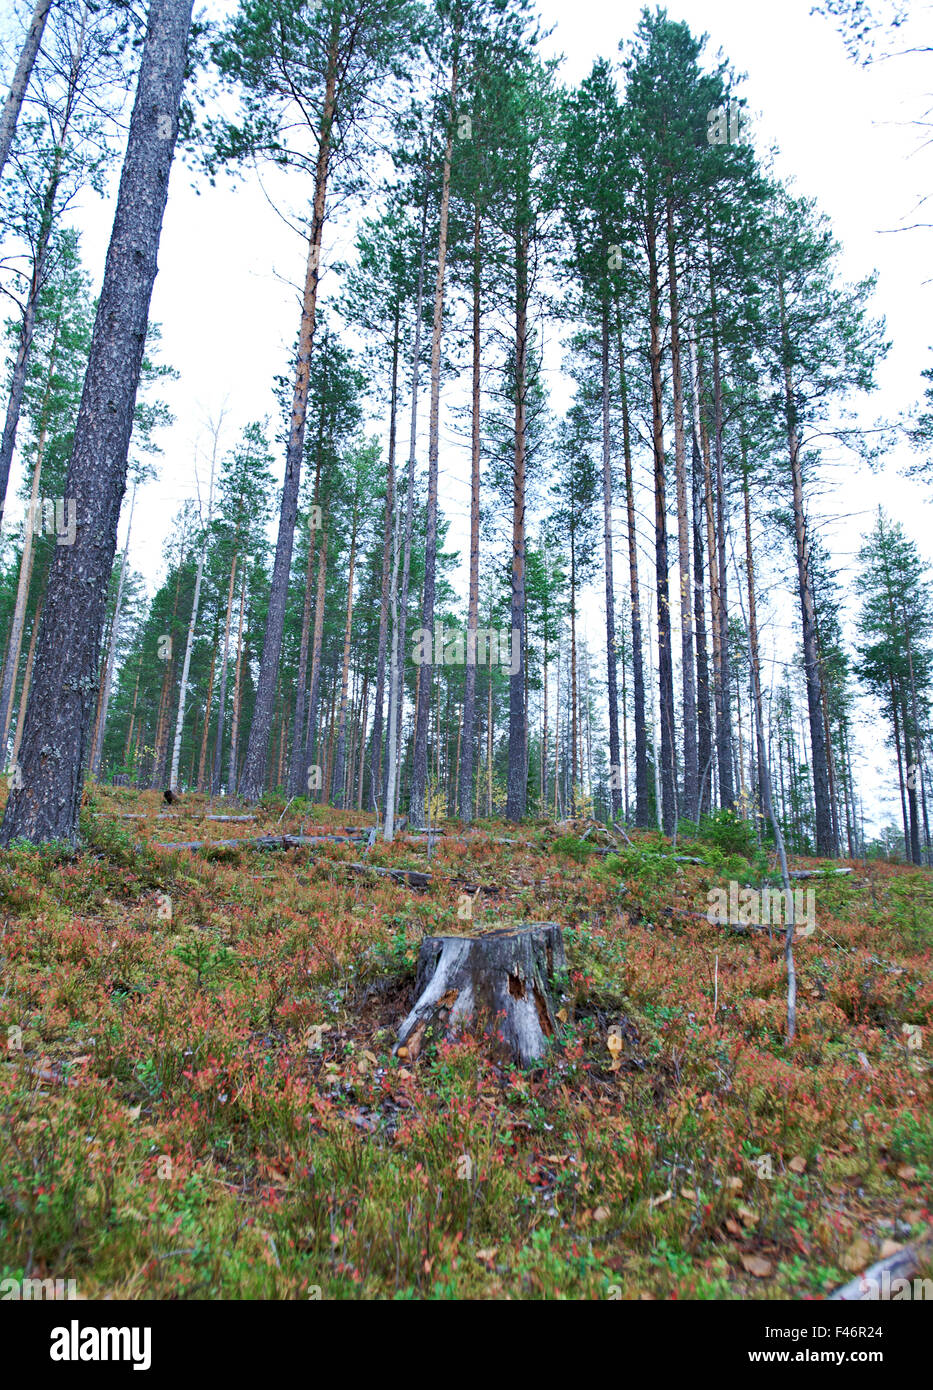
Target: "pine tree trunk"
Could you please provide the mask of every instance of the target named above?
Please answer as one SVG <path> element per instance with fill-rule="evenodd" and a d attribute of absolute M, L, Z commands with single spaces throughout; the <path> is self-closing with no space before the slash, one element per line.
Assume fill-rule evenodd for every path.
<path fill-rule="evenodd" d="M 635 822 L 638 827 L 647 828 L 649 820 L 647 741 L 642 627 L 637 556 L 637 538 L 627 385 L 620 319 L 618 326 L 620 377 L 627 518 L 632 644 L 633 695 L 635 734 L 635 772 L 636 794 Z"/>
<path fill-rule="evenodd" d="M 236 647 L 235 671 L 228 778 L 228 796 L 236 796 L 238 780 L 238 754 L 242 683 L 243 634 L 248 568 L 248 557 L 244 557 L 241 580 L 241 590 Z"/>
<path fill-rule="evenodd" d="M 578 762 L 577 681 L 576 631 L 576 555 L 575 532 L 571 527 L 570 546 L 571 564 L 570 583 L 571 656 L 570 661 L 571 680 L 570 699 L 571 756 L 570 761 L 571 780 L 569 805 L 571 819 L 575 816 L 577 811 L 576 800 L 577 788 L 580 776 Z"/>
<path fill-rule="evenodd" d="M 204 715 L 204 719 L 197 778 L 197 789 L 200 794 L 205 788 L 206 766 L 213 692 L 217 657 L 217 614 L 215 620 L 210 669 Z"/>
<path fill-rule="evenodd" d="M 494 740 L 493 721 L 493 705 L 492 668 L 491 664 L 487 668 L 488 676 L 487 705 L 487 817 L 491 818 L 493 811 L 493 744 Z"/>
<path fill-rule="evenodd" d="M 304 594 L 298 668 L 297 672 L 291 755 L 288 774 L 288 796 L 296 796 L 302 793 L 302 769 L 304 750 L 303 734 L 308 660 L 309 655 L 316 533 L 311 530 L 308 545 L 308 555 L 305 574 Z"/>
<path fill-rule="evenodd" d="M 709 569 L 711 626 L 713 657 L 713 702 L 715 725 L 715 744 L 717 783 L 721 759 L 720 751 L 724 738 L 722 664 L 721 660 L 720 581 L 716 532 L 715 504 L 711 452 L 705 414 L 698 406 L 698 425 L 703 465 L 703 490 L 706 520 L 708 565 Z M 697 349 L 697 388 L 698 400 L 705 400 L 702 353 Z M 713 810 L 712 789 L 709 809 Z"/>
<path fill-rule="evenodd" d="M 680 333 L 680 304 L 677 277 L 672 200 L 667 200 L 667 236 L 671 355 L 675 449 L 676 503 L 677 507 L 682 673 L 684 772 L 683 814 L 695 821 L 698 816 L 699 781 L 697 726 L 696 680 L 691 595 L 691 583 L 686 474 L 686 443 Z"/>
<path fill-rule="evenodd" d="M 18 670 L 28 597 L 33 567 L 33 536 L 38 517 L 39 487 L 45 436 L 44 425 L 38 445 L 32 480 L 30 503 L 25 525 L 23 553 L 21 557 L 17 590 L 0 693 L 0 710 L 2 714 L 2 736 L 0 740 L 0 749 L 6 750 L 12 714 L 14 694 Z"/>
<path fill-rule="evenodd" d="M 720 703 L 717 710 L 722 724 L 717 730 L 720 800 L 721 806 L 730 810 L 734 804 L 734 784 L 732 763 L 731 666 L 729 645 L 725 502 L 725 483 L 723 449 L 722 385 L 720 359 L 717 293 L 711 253 L 708 248 L 708 258 L 712 339 L 712 357 L 714 402 L 714 440 L 718 577 L 719 659 L 720 663 Z M 714 561 L 711 553 L 710 564 L 712 569 Z"/>
<path fill-rule="evenodd" d="M 39 629 L 41 612 L 37 610 L 33 623 L 20 698 L 16 729 L 11 757 L 11 764 L 17 766 L 18 759 L 23 733 L 27 706 L 34 665 L 34 657 Z"/>
<path fill-rule="evenodd" d="M 142 654 L 137 666 L 137 674 L 134 689 L 134 693 L 126 741 L 124 747 L 124 766 L 129 765 L 131 747 L 137 706 L 139 683 L 142 665 Z"/>
<path fill-rule="evenodd" d="M 320 741 L 316 737 L 316 726 L 321 678 L 321 662 L 326 586 L 328 543 L 328 531 L 324 527 L 321 534 L 321 548 L 319 554 L 311 669 L 311 676 L 305 737 L 304 784 L 307 790 L 317 789 L 323 791 L 326 784 L 321 776 L 315 789 L 311 784 L 312 767 L 321 765 L 313 762 L 314 757 L 320 759 Z M 299 737 L 296 729 L 295 738 Z"/>
<path fill-rule="evenodd" d="M 303 793 L 306 774 L 302 772 L 305 751 L 304 728 L 311 613 L 316 537 L 316 529 L 310 529 L 306 570 L 294 715 L 292 723 L 292 747 L 287 788 L 289 797 Z M 322 405 L 318 425 L 315 478 L 311 505 L 319 505 L 319 498 L 325 423 L 325 411 L 323 399 L 326 395 L 327 361 L 323 364 Z"/>
<path fill-rule="evenodd" d="M 785 364 L 784 373 L 786 425 L 790 460 L 798 584 L 801 607 L 804 665 L 806 678 L 815 807 L 816 853 L 830 857 L 836 853 L 832 828 L 828 766 L 822 710 L 822 687 L 810 561 L 810 545 L 804 508 L 803 481 L 800 459 L 801 442 L 798 435 L 788 353 L 783 279 L 778 283 L 782 340 L 785 344 Z"/>
<path fill-rule="evenodd" d="M 518 634 L 519 670 L 510 672 L 509 697 L 509 736 L 506 817 L 513 822 L 519 822 L 526 813 L 527 782 L 527 762 L 525 700 L 525 675 L 526 659 L 524 638 L 525 618 L 525 514 L 527 326 L 528 296 L 528 228 L 520 222 L 515 233 L 516 265 L 515 405 L 512 529 L 511 600 L 511 633 L 514 646 L 514 634 Z"/>
<path fill-rule="evenodd" d="M 320 254 L 331 153 L 337 77 L 337 40 L 340 12 L 336 10 L 328 58 L 323 106 L 318 141 L 311 235 L 303 297 L 297 368 L 294 386 L 285 473 L 262 656 L 242 778 L 242 796 L 249 801 L 257 801 L 263 794 L 275 695 L 281 652 L 304 446 L 311 361 L 315 329 Z"/>
<path fill-rule="evenodd" d="M 474 204 L 474 233 L 472 279 L 472 361 L 470 567 L 463 717 L 464 740 L 460 780 L 460 818 L 469 823 L 473 804 L 476 676 L 476 634 L 478 626 L 479 580 L 479 563 L 481 412 L 481 223 L 479 201 Z"/>
<path fill-rule="evenodd" d="M 39 300 L 45 283 L 49 244 L 54 224 L 56 198 L 60 181 L 63 149 L 59 142 L 43 198 L 43 204 L 30 281 L 15 353 L 3 430 L 0 440 L 0 528 L 3 522 L 6 496 L 33 343 Z"/>
<path fill-rule="evenodd" d="M 389 842 L 393 838 L 395 816 L 400 794 L 402 721 L 404 694 L 405 649 L 408 607 L 414 496 L 418 409 L 429 190 L 430 186 L 429 167 L 431 141 L 433 137 L 433 115 L 432 126 L 424 149 L 425 174 L 412 356 L 411 414 L 406 492 L 406 513 L 402 568 L 401 601 L 398 600 L 398 542 L 393 563 L 393 580 L 390 600 L 394 614 L 392 631 L 387 749 L 387 781 L 384 818 L 384 838 Z"/>
<path fill-rule="evenodd" d="M 346 806 L 344 791 L 344 779 L 347 733 L 347 707 L 349 668 L 353 612 L 353 589 L 355 574 L 357 535 L 356 513 L 354 513 L 349 562 L 349 571 L 339 707 L 337 740 L 332 789 L 333 805 Z"/>
<path fill-rule="evenodd" d="M 422 608 L 422 628 L 433 634 L 436 586 L 440 376 L 451 174 L 459 64 L 459 29 L 458 25 L 451 70 L 450 109 L 442 179 L 437 271 L 432 332 L 428 487 L 425 542 L 425 569 Z M 427 782 L 427 744 L 433 669 L 433 661 L 422 668 L 425 678 L 421 681 L 416 709 L 409 814 L 411 826 L 420 828 L 425 822 L 425 798 Z"/>
<path fill-rule="evenodd" d="M 33 694 L 27 712 L 21 752 L 22 786 L 9 794 L 0 836 L 3 845 L 15 838 L 76 841 L 85 750 L 95 698 L 95 673 L 126 478 L 127 456 L 178 119 L 192 0 L 152 0 L 114 223 L 64 494 L 76 503 L 77 531 L 74 545 L 56 547 L 49 576 L 35 660 Z"/>
<path fill-rule="evenodd" d="M 711 775 L 713 751 L 710 680 L 704 596 L 704 549 L 702 515 L 704 509 L 702 467 L 695 427 L 692 433 L 692 515 L 694 548 L 694 614 L 696 641 L 697 665 L 698 768 L 699 773 L 697 818 L 704 809 L 708 812 L 712 809 L 711 788 Z"/>
<path fill-rule="evenodd" d="M 655 490 L 655 565 L 656 569 L 660 738 L 659 770 L 660 774 L 662 826 L 665 833 L 672 836 L 676 822 L 676 798 L 673 677 L 669 591 L 666 483 L 666 465 L 663 435 L 663 388 L 661 368 L 660 298 L 654 229 L 650 227 L 648 241 L 649 283 L 650 364 L 652 403 L 652 434 Z"/>
<path fill-rule="evenodd" d="M 377 812 L 382 800 L 383 780 L 383 715 L 385 698 L 389 593 L 392 562 L 393 527 L 396 506 L 395 488 L 396 433 L 400 331 L 399 312 L 397 307 L 393 324 L 393 345 L 390 390 L 390 415 L 386 497 L 384 521 L 383 548 L 375 697 L 369 761 L 370 793 L 371 808 Z"/>
<path fill-rule="evenodd" d="M 100 695 L 98 715 L 94 738 L 90 769 L 92 776 L 99 777 L 116 656 L 116 650 L 127 566 L 136 490 L 134 485 L 128 522 L 126 542 L 122 560 L 107 651 L 106 663 Z"/>
<path fill-rule="evenodd" d="M 621 814 L 622 804 L 620 745 L 619 736 L 613 557 L 611 456 L 610 452 L 609 303 L 605 298 L 602 305 L 601 330 L 602 459 L 605 587 L 606 602 L 607 686 L 609 723 L 610 797 L 611 817 L 615 818 Z"/>
<path fill-rule="evenodd" d="M 234 549 L 229 579 L 223 644 L 221 654 L 218 719 L 216 734 L 211 781 L 211 796 L 215 795 L 219 792 L 221 781 L 222 756 L 229 655 L 229 646 L 235 588 L 236 569 L 239 556 L 238 551 Z M 238 531 L 234 538 L 235 547 Z"/>
<path fill-rule="evenodd" d="M 751 670 L 753 701 L 753 718 L 758 750 L 759 789 L 763 811 L 765 802 L 764 785 L 765 772 L 768 767 L 768 754 L 763 739 L 764 717 L 761 705 L 760 682 L 760 664 L 758 639 L 754 557 L 751 527 L 750 498 L 747 474 L 743 478 L 747 585 L 748 593 L 748 641 Z"/>

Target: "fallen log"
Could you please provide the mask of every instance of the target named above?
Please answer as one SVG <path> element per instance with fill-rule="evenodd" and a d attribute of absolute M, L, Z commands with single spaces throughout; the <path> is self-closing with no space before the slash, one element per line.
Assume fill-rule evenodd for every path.
<path fill-rule="evenodd" d="M 886 1258 L 876 1262 L 855 1278 L 829 1295 L 829 1301 L 891 1301 L 893 1292 L 896 1300 L 904 1296 L 911 1297 L 911 1291 L 899 1285 L 895 1292 L 893 1285 L 895 1280 L 908 1281 L 933 1260 L 933 1228 L 928 1228 L 926 1233 L 917 1240 Z"/>
<path fill-rule="evenodd" d="M 211 840 L 180 842 L 150 842 L 151 846 L 173 850 L 187 850 L 194 851 L 207 848 L 234 848 L 243 847 L 267 849 L 283 849 L 331 843 L 346 844 L 358 844 L 361 837 L 350 837 L 333 835 L 309 836 L 272 835 L 259 837 L 243 837 L 221 840 Z"/>
<path fill-rule="evenodd" d="M 837 869 L 814 869 L 790 870 L 788 876 L 794 879 L 805 879 L 815 877 L 820 878 L 830 876 L 848 875 L 853 873 L 851 866 Z"/>
<path fill-rule="evenodd" d="M 415 988 L 416 1002 L 400 1028 L 395 1052 L 404 1060 L 415 1060 L 429 1038 L 451 1037 L 463 1027 L 481 1023 L 492 1028 L 508 1054 L 523 1065 L 539 1064 L 546 1054 L 548 1041 L 557 1031 L 552 993 L 555 972 L 566 965 L 561 927 L 553 923 L 533 923 L 491 931 L 479 936 L 427 936 L 420 945 Z"/>
<path fill-rule="evenodd" d="M 432 873 L 423 871 L 386 868 L 369 864 L 351 863 L 339 866 L 355 872 L 374 874 L 391 878 L 395 881 L 409 887 L 421 889 L 426 888 L 432 880 Z"/>

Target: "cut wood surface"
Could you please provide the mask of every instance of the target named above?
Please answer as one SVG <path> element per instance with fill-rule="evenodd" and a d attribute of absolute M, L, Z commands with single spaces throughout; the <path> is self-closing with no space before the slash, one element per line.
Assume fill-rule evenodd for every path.
<path fill-rule="evenodd" d="M 566 966 L 561 927 L 545 922 L 493 930 L 478 936 L 428 936 L 421 942 L 415 986 L 416 1002 L 400 1028 L 396 1050 L 402 1060 L 416 1060 L 428 1036 L 447 1037 L 474 1023 L 493 1028 L 510 1055 L 526 1066 L 542 1061 L 556 1026 L 552 990 L 555 973 Z"/>

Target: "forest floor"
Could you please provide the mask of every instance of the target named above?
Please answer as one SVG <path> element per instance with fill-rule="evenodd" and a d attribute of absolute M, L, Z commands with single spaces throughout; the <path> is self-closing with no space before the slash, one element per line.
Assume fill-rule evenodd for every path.
<path fill-rule="evenodd" d="M 852 875 L 814 878 L 817 930 L 797 944 L 799 1012 L 796 1042 L 785 1043 L 786 982 L 781 935 L 708 923 L 707 891 L 763 869 L 698 841 L 673 847 L 651 834 L 608 856 L 540 821 L 516 828 L 481 821 L 465 839 L 450 821 L 429 859 L 425 842 L 329 843 L 303 848 L 164 850 L 151 842 L 306 832 L 366 824 L 366 815 L 264 801 L 252 823 L 206 822 L 204 798 L 188 796 L 168 814 L 159 793 L 94 790 L 82 818 L 87 847 L 78 855 L 17 847 L 0 858 L 0 1278 L 73 1278 L 82 1298 L 699 1298 L 819 1298 L 929 1225 L 933 1171 L 933 876 L 907 867 L 851 861 Z M 569 962 L 549 1065 L 527 1072 L 501 1063 L 481 1035 L 429 1048 L 407 1065 L 392 1054 L 398 1025 L 412 1003 L 415 957 L 424 934 L 478 930 L 517 921 L 555 921 L 563 926 Z M 432 872 L 424 890 L 346 868 L 360 862 Z M 214 804 L 213 811 L 243 816 L 243 806 Z"/>

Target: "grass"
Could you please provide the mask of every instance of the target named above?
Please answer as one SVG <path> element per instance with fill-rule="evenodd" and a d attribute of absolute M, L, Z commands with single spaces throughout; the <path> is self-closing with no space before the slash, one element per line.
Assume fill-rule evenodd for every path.
<path fill-rule="evenodd" d="M 705 862 L 675 863 L 670 847 L 650 836 L 615 857 L 585 853 L 543 826 L 529 829 L 534 846 L 493 844 L 508 828 L 490 822 L 478 838 L 447 837 L 433 849 L 426 892 L 346 871 L 362 852 L 352 843 L 270 853 L 242 849 L 195 855 L 152 847 L 154 839 L 219 838 L 366 821 L 360 814 L 292 806 L 267 798 L 254 827 L 204 823 L 200 798 L 185 798 L 175 819 L 157 821 L 157 794 L 96 793 L 81 854 L 18 847 L 0 857 L 0 1277 L 74 1278 L 86 1298 L 767 1298 L 820 1296 L 928 1223 L 933 1150 L 929 1046 L 933 1009 L 933 882 L 927 872 L 873 863 L 846 877 L 815 880 L 817 932 L 797 946 L 800 997 L 797 1041 L 785 1044 L 782 942 L 760 932 L 737 936 L 704 920 L 708 888 L 744 867 L 752 877 L 768 870 L 725 849 L 679 841 L 676 852 Z M 556 1043 L 549 1066 L 529 1072 L 497 1065 L 480 1035 L 429 1048 L 408 1068 L 391 1055 L 397 1026 L 409 1006 L 421 937 L 520 920 L 555 920 L 564 927 L 568 956 Z M 373 864 L 426 868 L 424 844 L 376 844 Z M 458 917 L 464 883 L 481 885 L 471 921 Z"/>

